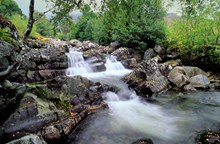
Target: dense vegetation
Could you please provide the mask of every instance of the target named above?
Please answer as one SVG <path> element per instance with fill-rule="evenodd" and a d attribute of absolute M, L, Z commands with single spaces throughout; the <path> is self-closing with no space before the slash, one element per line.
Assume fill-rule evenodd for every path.
<path fill-rule="evenodd" d="M 106 46 L 113 41 L 119 41 L 121 45 L 137 49 L 143 51 L 153 46 L 158 43 L 163 45 L 167 50 L 169 52 L 175 52 L 181 56 L 188 63 L 194 63 L 205 61 L 211 61 L 217 64 L 219 63 L 219 57 L 220 53 L 219 49 L 220 29 L 220 0 L 210 1 L 199 1 L 194 0 L 190 1 L 185 0 L 172 0 L 170 3 L 177 1 L 181 4 L 182 13 L 180 18 L 171 20 L 171 22 L 167 23 L 165 18 L 166 14 L 165 8 L 162 0 L 135 0 L 106 0 L 99 8 L 94 5 L 85 4 L 81 1 L 75 3 L 63 2 L 59 0 L 50 0 L 54 7 L 55 8 L 50 10 L 54 13 L 54 16 L 50 19 L 41 13 L 35 12 L 34 17 L 42 16 L 40 19 L 35 21 L 32 31 L 31 36 L 36 37 L 42 37 L 40 36 L 58 38 L 63 40 L 78 39 L 82 41 L 85 40 L 90 40 Z M 9 17 L 16 26 L 21 36 L 24 32 L 28 22 L 28 18 L 24 16 L 16 3 L 12 0 L 0 0 L 0 13 Z M 70 12 L 76 7 L 81 9 L 82 16 L 79 17 L 77 22 L 73 22 Z M 0 32 L 0 37 L 6 37 L 6 35 L 2 29 Z"/>

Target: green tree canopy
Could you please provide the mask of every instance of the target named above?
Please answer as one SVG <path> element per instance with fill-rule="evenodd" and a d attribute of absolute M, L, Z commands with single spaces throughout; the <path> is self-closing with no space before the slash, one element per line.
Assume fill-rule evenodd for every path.
<path fill-rule="evenodd" d="M 108 0 L 105 5 L 104 20 L 105 30 L 111 41 L 115 41 L 116 40 L 120 42 L 124 46 L 140 48 L 144 50 L 148 47 L 154 46 L 157 41 L 163 39 L 165 35 L 164 22 L 165 11 L 163 8 L 162 0 L 125 0 Z"/>
<path fill-rule="evenodd" d="M 2 15 L 10 16 L 14 14 L 16 14 L 23 15 L 21 10 L 18 6 L 18 5 L 15 1 L 11 0 L 0 0 L 0 13 L 4 14 Z"/>

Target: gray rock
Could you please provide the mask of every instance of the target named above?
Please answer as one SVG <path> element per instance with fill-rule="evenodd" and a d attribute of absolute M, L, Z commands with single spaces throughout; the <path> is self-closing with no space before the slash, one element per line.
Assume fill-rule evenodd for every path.
<path fill-rule="evenodd" d="M 121 44 L 117 41 L 113 42 L 111 42 L 110 44 L 110 48 L 111 47 L 115 49 L 119 47 L 120 45 Z"/>
<path fill-rule="evenodd" d="M 69 43 L 72 47 L 81 48 L 82 46 L 82 42 L 78 41 L 80 40 L 72 39 L 74 40 L 70 40 Z"/>
<path fill-rule="evenodd" d="M 192 77 L 200 74 L 207 76 L 208 76 L 208 74 L 204 72 L 204 71 L 197 67 L 187 66 L 183 66 L 183 68 L 185 72 L 188 77 Z"/>
<path fill-rule="evenodd" d="M 193 84 L 187 84 L 189 85 L 186 85 L 182 88 L 186 91 L 198 91 L 191 85 Z"/>
<path fill-rule="evenodd" d="M 156 56 L 156 54 L 152 48 L 147 49 L 144 53 L 144 55 L 143 59 L 148 61 L 149 60 L 155 56 Z"/>
<path fill-rule="evenodd" d="M 16 58 L 18 54 L 16 51 L 16 48 L 12 45 L 6 42 L 0 40 L 0 72 L 5 70 L 16 61 Z"/>
<path fill-rule="evenodd" d="M 42 133 L 41 131 L 43 137 L 45 138 L 43 139 L 52 140 L 60 140 L 62 136 L 61 135 L 62 131 L 60 131 L 53 125 L 51 126 L 49 126 L 43 129 Z"/>
<path fill-rule="evenodd" d="M 43 139 L 36 135 L 31 134 L 26 136 L 25 136 L 19 139 L 15 140 L 12 141 L 7 143 L 8 144 L 46 144 L 46 143 Z"/>
<path fill-rule="evenodd" d="M 208 78 L 206 73 L 199 68 L 197 67 L 183 66 L 185 67 L 176 66 L 168 75 L 168 79 L 178 87 L 180 88 L 187 84 L 191 83 L 191 86 L 198 88 L 203 88 L 207 87 L 210 83 L 209 79 Z M 189 87 L 184 89 L 193 89 L 188 86 Z"/>
<path fill-rule="evenodd" d="M 188 74 L 187 76 L 183 68 L 184 67 L 180 67 L 178 66 L 174 68 L 168 75 L 168 77 L 169 81 L 170 81 L 176 85 L 176 86 L 180 88 L 181 87 L 187 84 L 188 82 L 189 84 L 189 79 Z"/>
<path fill-rule="evenodd" d="M 146 95 L 150 96 L 154 93 L 160 93 L 169 89 L 169 82 L 167 78 L 160 72 L 159 66 L 156 60 L 154 59 L 150 60 L 141 61 L 143 62 L 132 72 L 126 76 L 124 77 L 124 81 L 138 93 L 138 95 L 141 95 L 146 96 Z"/>
<path fill-rule="evenodd" d="M 5 80 L 2 84 L 3 87 L 7 89 L 13 88 L 12 87 L 13 85 L 12 84 L 9 80 Z"/>
<path fill-rule="evenodd" d="M 30 93 L 27 93 L 21 101 L 19 105 L 19 107 L 4 123 L 0 128 L 0 137 L 6 135 L 15 134 L 15 133 L 20 131 L 25 132 L 29 132 L 31 133 L 36 132 L 42 128 L 44 126 L 52 122 L 54 122 L 58 120 L 60 115 L 62 115 L 63 111 L 61 111 L 57 110 L 53 103 L 40 99 L 39 97 Z"/>
<path fill-rule="evenodd" d="M 125 60 L 121 61 L 121 62 L 125 68 L 132 69 L 136 68 L 138 66 L 138 62 L 137 62 L 136 58 L 132 58 Z"/>
<path fill-rule="evenodd" d="M 207 88 L 209 86 L 210 82 L 207 76 L 200 74 L 195 76 L 194 76 L 189 79 L 191 85 L 196 88 Z"/>
<path fill-rule="evenodd" d="M 161 53 L 163 49 L 162 48 L 160 45 L 156 45 L 154 48 L 154 51 L 158 53 L 159 55 Z"/>

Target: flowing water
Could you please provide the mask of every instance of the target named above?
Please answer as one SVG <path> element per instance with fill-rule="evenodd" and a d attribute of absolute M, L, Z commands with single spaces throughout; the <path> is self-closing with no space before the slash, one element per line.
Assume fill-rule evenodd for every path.
<path fill-rule="evenodd" d="M 80 75 L 86 77 L 91 80 L 97 82 L 97 81 L 117 87 L 120 89 L 117 93 L 111 92 L 107 92 L 103 93 L 103 97 L 108 105 L 110 109 L 90 116 L 86 119 L 78 130 L 70 136 L 70 143 L 77 144 L 128 144 L 136 140 L 144 137 L 151 138 L 155 144 L 188 144 L 195 143 L 195 137 L 198 131 L 210 128 L 216 128 L 220 122 L 220 93 L 212 91 L 191 93 L 186 94 L 171 92 L 156 97 L 157 104 L 153 104 L 145 102 L 138 97 L 133 91 L 128 89 L 127 85 L 120 80 L 125 75 L 131 72 L 131 70 L 125 69 L 121 63 L 117 61 L 115 57 L 111 56 L 107 56 L 105 65 L 107 69 L 103 72 L 93 72 L 91 67 L 88 62 L 84 61 L 83 57 L 81 52 L 72 51 L 68 54 L 69 60 L 69 67 L 66 72 L 68 76 Z"/>

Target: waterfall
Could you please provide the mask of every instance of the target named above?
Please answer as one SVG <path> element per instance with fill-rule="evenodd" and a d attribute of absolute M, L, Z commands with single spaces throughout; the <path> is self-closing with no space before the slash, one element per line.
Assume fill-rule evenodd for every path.
<path fill-rule="evenodd" d="M 108 55 L 106 60 L 106 64 L 105 65 L 107 70 L 124 70 L 125 69 L 123 65 L 122 66 L 121 62 L 117 61 L 116 57 L 112 55 Z"/>
<path fill-rule="evenodd" d="M 88 63 L 88 62 L 85 61 L 83 57 L 83 53 L 77 51 L 72 48 L 71 50 L 70 48 L 68 55 L 67 53 L 68 59 L 68 69 L 66 71 L 66 75 L 70 76 L 84 74 L 93 72 L 92 69 Z"/>
<path fill-rule="evenodd" d="M 90 64 L 84 60 L 81 52 L 70 51 L 68 55 L 69 63 L 69 67 L 66 72 L 68 76 L 79 75 L 86 77 L 92 81 L 97 82 L 97 81 L 111 86 L 115 86 L 120 89 L 117 93 L 111 92 L 107 92 L 103 93 L 103 97 L 108 105 L 109 105 L 111 118 L 113 118 L 110 121 L 115 123 L 115 127 L 122 129 L 125 127 L 129 127 L 132 131 L 138 131 L 144 134 L 169 140 L 173 137 L 177 136 L 177 131 L 176 124 L 177 118 L 164 113 L 163 109 L 160 106 L 147 103 L 140 100 L 138 96 L 134 92 L 129 89 L 127 85 L 121 79 L 133 70 L 126 69 L 115 57 L 111 55 L 107 56 L 105 65 L 106 67 L 106 71 L 100 72 L 93 72 Z M 102 119 L 96 118 L 101 123 L 106 123 Z M 88 135 L 93 135 L 92 133 Z"/>

